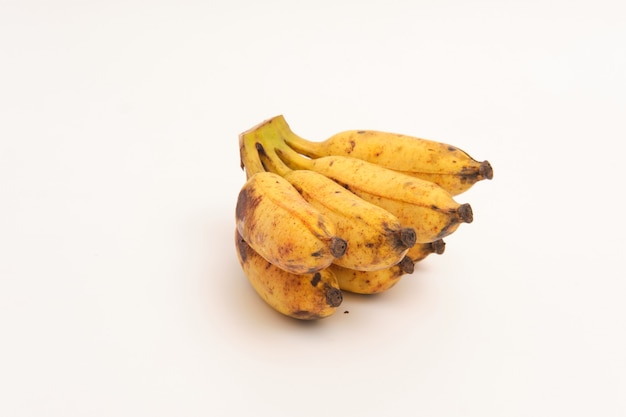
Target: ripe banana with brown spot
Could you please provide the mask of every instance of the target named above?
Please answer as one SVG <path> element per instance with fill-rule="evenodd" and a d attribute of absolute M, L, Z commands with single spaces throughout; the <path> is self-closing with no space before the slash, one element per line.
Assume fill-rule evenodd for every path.
<path fill-rule="evenodd" d="M 416 243 L 427 243 L 446 237 L 455 231 L 461 223 L 470 223 L 474 220 L 471 205 L 456 202 L 451 194 L 436 184 L 395 171 L 355 158 L 340 156 L 330 156 L 313 159 L 306 158 L 296 152 L 283 142 L 276 141 L 273 145 L 277 153 L 290 168 L 316 171 L 330 178 L 360 197 L 394 214 L 405 227 L 411 227 L 416 231 Z M 290 134 L 282 130 L 281 137 L 285 137 Z"/>
<path fill-rule="evenodd" d="M 335 258 L 341 257 L 346 252 L 346 241 L 336 236 L 334 224 L 304 199 L 292 185 L 279 175 L 269 172 L 258 172 L 251 176 L 240 190 L 236 206 L 236 227 L 241 235 L 251 247 L 269 262 L 291 273 L 310 273 L 319 271 L 329 266 Z"/>
<path fill-rule="evenodd" d="M 361 294 L 374 294 L 386 291 L 398 283 L 402 276 L 408 274 L 412 274 L 414 270 L 414 262 L 408 257 L 404 257 L 399 263 L 388 268 L 374 271 L 359 271 L 347 268 L 334 264 L 329 268 L 337 278 L 341 290 Z"/>
<path fill-rule="evenodd" d="M 239 233 L 235 231 L 235 240 L 239 262 L 247 278 L 260 297 L 273 308 L 284 315 L 303 320 L 321 319 L 332 315 L 343 300 L 342 292 L 339 287 L 337 279 L 331 270 L 327 268 L 314 273 L 304 274 L 294 274 L 286 271 L 270 263 L 260 255 L 243 239 Z"/>
<path fill-rule="evenodd" d="M 436 241 L 425 243 L 420 243 L 409 249 L 406 255 L 409 258 L 415 263 L 420 261 L 426 258 L 431 254 L 436 254 L 440 255 L 444 253 L 445 249 L 445 243 L 442 238 Z"/>
<path fill-rule="evenodd" d="M 371 130 L 349 130 L 335 134 L 322 142 L 312 142 L 295 135 L 290 135 L 284 139 L 295 150 L 309 157 L 316 158 L 333 155 L 349 156 L 370 162 L 426 180 L 434 182 L 452 194 L 457 195 L 467 190 L 479 181 L 493 178 L 493 169 L 488 161 L 479 162 L 460 149 L 448 144 L 401 134 Z"/>
<path fill-rule="evenodd" d="M 327 177 L 317 172 L 308 170 L 292 170 L 281 161 L 270 147 L 266 153 L 262 143 L 256 143 L 261 159 L 265 168 L 280 175 L 295 187 L 305 200 L 318 210 L 335 225 L 336 234 L 347 242 L 347 248 L 344 255 L 334 260 L 334 264 L 361 271 L 370 271 L 388 268 L 400 262 L 409 249 L 415 245 L 416 235 L 414 229 L 402 226 L 398 218 L 386 210 L 362 199 Z"/>

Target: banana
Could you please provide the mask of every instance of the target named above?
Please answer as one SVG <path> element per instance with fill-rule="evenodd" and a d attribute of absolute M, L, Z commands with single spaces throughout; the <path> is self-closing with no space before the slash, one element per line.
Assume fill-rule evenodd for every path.
<path fill-rule="evenodd" d="M 305 200 L 291 184 L 279 175 L 269 172 L 257 172 L 249 178 L 239 192 L 235 213 L 237 230 L 251 247 L 269 262 L 291 273 L 311 273 L 319 271 L 329 266 L 335 258 L 341 257 L 346 252 L 346 241 L 336 236 L 334 224 Z"/>
<path fill-rule="evenodd" d="M 355 158 L 335 155 L 311 159 L 302 156 L 287 145 L 286 138 L 291 136 L 290 130 L 283 128 L 265 136 L 265 143 L 272 146 L 281 159 L 292 169 L 304 169 L 318 172 L 330 178 L 363 199 L 393 213 L 405 227 L 412 227 L 416 233 L 416 243 L 428 243 L 445 237 L 456 231 L 461 223 L 471 223 L 473 219 L 472 209 L 468 203 L 462 204 L 455 201 L 451 194 L 436 184 L 392 170 Z"/>
<path fill-rule="evenodd" d="M 273 308 L 284 315 L 303 320 L 321 319 L 332 315 L 343 300 L 342 292 L 339 287 L 337 279 L 329 268 L 314 273 L 304 274 L 296 274 L 290 273 L 268 262 L 261 256 L 243 239 L 239 233 L 235 231 L 235 240 L 239 262 L 247 278 L 260 297 Z"/>
<path fill-rule="evenodd" d="M 293 134 L 285 138 L 288 144 L 296 151 L 312 158 L 316 158 L 333 155 L 348 156 L 368 161 L 415 177 L 434 182 L 454 195 L 463 193 L 479 181 L 493 178 L 493 169 L 488 161 L 479 162 L 460 149 L 445 143 L 399 134 L 372 130 L 348 130 L 334 135 L 322 142 L 311 142 Z"/>
<path fill-rule="evenodd" d="M 399 263 L 388 268 L 374 271 L 359 271 L 347 268 L 334 264 L 329 267 L 336 277 L 342 291 L 346 291 L 361 294 L 374 294 L 386 291 L 398 283 L 401 277 L 406 274 L 412 274 L 414 270 L 414 262 L 408 257 L 404 257 Z"/>
<path fill-rule="evenodd" d="M 445 243 L 442 238 L 432 242 L 416 244 L 414 247 L 410 248 L 406 255 L 409 258 L 415 263 L 416 263 L 424 259 L 431 254 L 443 254 L 445 250 Z"/>
<path fill-rule="evenodd" d="M 398 218 L 386 210 L 367 202 L 318 172 L 307 170 L 292 170 L 281 161 L 271 147 L 267 153 L 261 142 L 256 145 L 265 168 L 280 175 L 295 187 L 305 200 L 318 210 L 334 224 L 337 235 L 347 242 L 347 248 L 344 255 L 334 260 L 333 263 L 347 268 L 364 271 L 370 271 L 388 268 L 398 263 L 415 243 L 416 237 L 414 229 L 402 226 Z"/>

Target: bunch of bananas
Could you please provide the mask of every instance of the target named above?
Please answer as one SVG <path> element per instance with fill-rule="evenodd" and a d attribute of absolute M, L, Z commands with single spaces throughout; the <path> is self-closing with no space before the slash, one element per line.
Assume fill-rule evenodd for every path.
<path fill-rule="evenodd" d="M 247 179 L 239 193 L 236 208 L 235 242 L 239 261 L 246 276 L 262 299 L 279 312 L 294 318 L 309 320 L 327 317 L 335 312 L 343 300 L 342 291 L 364 294 L 380 293 L 394 286 L 403 275 L 413 273 L 415 264 L 433 253 L 442 254 L 445 247 L 443 239 L 453 233 L 463 223 L 472 223 L 473 215 L 470 205 L 458 203 L 454 198 L 480 180 L 493 178 L 490 162 L 478 162 L 458 148 L 442 143 L 393 133 L 357 130 L 341 132 L 322 142 L 310 142 L 293 133 L 282 115 L 277 116 L 239 134 L 241 164 Z"/>

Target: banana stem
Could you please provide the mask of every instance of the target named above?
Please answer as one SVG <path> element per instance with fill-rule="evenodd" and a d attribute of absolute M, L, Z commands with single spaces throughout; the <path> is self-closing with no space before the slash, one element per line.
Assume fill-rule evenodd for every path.
<path fill-rule="evenodd" d="M 281 176 L 284 176 L 293 170 L 283 162 L 277 154 L 275 148 L 271 146 L 264 145 L 263 142 L 256 142 L 256 148 L 261 159 L 261 161 L 266 170 L 273 172 Z"/>
<path fill-rule="evenodd" d="M 292 169 L 311 169 L 311 160 L 303 156 L 291 148 L 286 141 L 281 144 L 281 146 L 276 146 L 275 151 L 276 153 L 283 162 Z"/>
<path fill-rule="evenodd" d="M 239 135 L 240 159 L 241 167 L 246 169 L 245 170 L 247 178 L 251 177 L 256 173 L 265 171 L 257 150 L 255 144 L 256 130 L 258 127 L 253 128 Z"/>
<path fill-rule="evenodd" d="M 257 132 L 258 140 L 266 154 L 262 154 L 263 162 L 268 163 L 275 169 L 284 171 L 296 169 L 308 169 L 311 167 L 309 159 L 301 155 L 289 146 L 289 142 L 301 140 L 290 128 L 283 116 L 276 116 L 265 123 Z"/>
<path fill-rule="evenodd" d="M 319 143 L 309 141 L 297 135 L 292 132 L 292 134 L 285 137 L 285 141 L 287 145 L 288 145 L 297 152 L 312 158 L 316 158 L 320 157 L 325 156 L 319 149 Z"/>
<path fill-rule="evenodd" d="M 266 170 L 265 163 L 268 169 L 273 170 L 281 176 L 293 169 L 309 169 L 311 166 L 309 158 L 303 156 L 290 147 L 288 143 L 298 143 L 302 144 L 308 142 L 298 136 L 292 131 L 282 115 L 280 115 L 265 121 L 240 135 L 240 146 L 242 158 L 242 164 L 246 166 L 247 171 L 254 172 Z"/>
<path fill-rule="evenodd" d="M 289 167 L 283 163 L 276 153 L 275 149 L 280 149 L 291 150 L 286 143 L 286 138 L 297 138 L 290 128 L 283 116 L 279 115 L 269 119 L 240 134 L 239 138 L 240 152 L 240 157 L 242 168 L 245 168 L 248 178 L 258 172 L 267 171 L 264 162 L 267 163 L 281 175 L 289 171 Z M 260 160 L 262 156 L 264 161 Z"/>

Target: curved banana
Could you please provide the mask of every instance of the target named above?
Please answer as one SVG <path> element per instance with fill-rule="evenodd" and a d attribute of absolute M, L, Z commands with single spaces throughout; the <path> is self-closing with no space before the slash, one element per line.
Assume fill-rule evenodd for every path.
<path fill-rule="evenodd" d="M 480 180 L 493 179 L 493 169 L 488 161 L 479 162 L 463 151 L 453 146 L 439 142 L 400 134 L 370 130 L 348 130 L 334 135 L 322 142 L 314 142 L 308 141 L 296 135 L 291 135 L 285 138 L 288 144 L 297 151 L 312 158 L 334 155 L 348 156 L 364 160 L 435 183 L 445 189 L 453 195 L 457 195 L 467 190 Z"/>
<path fill-rule="evenodd" d="M 313 159 L 306 158 L 294 151 L 285 144 L 275 143 L 277 154 L 292 168 L 313 170 L 327 176 L 363 199 L 381 207 L 395 215 L 404 226 L 415 228 L 417 243 L 427 243 L 446 237 L 455 231 L 461 223 L 470 223 L 474 220 L 470 204 L 460 204 L 445 190 L 434 183 L 391 170 L 378 165 L 354 158 L 341 156 L 330 156 Z"/>
<path fill-rule="evenodd" d="M 250 283 L 262 299 L 273 308 L 284 315 L 303 320 L 309 320 L 325 318 L 333 314 L 342 302 L 343 297 L 336 278 L 332 272 L 328 269 L 308 274 L 292 274 L 268 262 L 248 245 L 238 232 L 234 232 L 238 259 L 243 270 Z"/>
<path fill-rule="evenodd" d="M 402 276 L 408 274 L 412 274 L 414 270 L 414 262 L 408 257 L 404 257 L 399 263 L 388 268 L 374 271 L 359 271 L 347 268 L 334 264 L 329 268 L 337 278 L 341 290 L 361 294 L 374 294 L 384 292 L 397 284 Z"/>
<path fill-rule="evenodd" d="M 239 232 L 252 248 L 271 263 L 293 273 L 310 273 L 319 271 L 329 266 L 335 258 L 341 257 L 346 252 L 346 242 L 336 236 L 334 224 L 304 199 L 292 185 L 279 175 L 269 172 L 258 172 L 251 176 L 240 190 L 236 206 L 236 225 Z"/>
<path fill-rule="evenodd" d="M 414 247 L 410 248 L 406 255 L 409 258 L 415 263 L 416 263 L 424 259 L 431 254 L 443 254 L 445 250 L 445 243 L 442 238 L 432 242 L 416 244 Z"/>
<path fill-rule="evenodd" d="M 335 225 L 336 234 L 347 242 L 347 248 L 344 255 L 334 260 L 333 263 L 347 268 L 365 271 L 384 269 L 396 264 L 403 258 L 409 248 L 414 246 L 416 238 L 414 229 L 402 226 L 397 217 L 382 208 L 367 202 L 320 173 L 308 170 L 291 170 L 281 161 L 271 147 L 269 153 L 264 150 L 262 143 L 258 143 L 257 148 L 265 168 L 280 175 L 295 187 L 305 200 L 318 210 Z"/>

